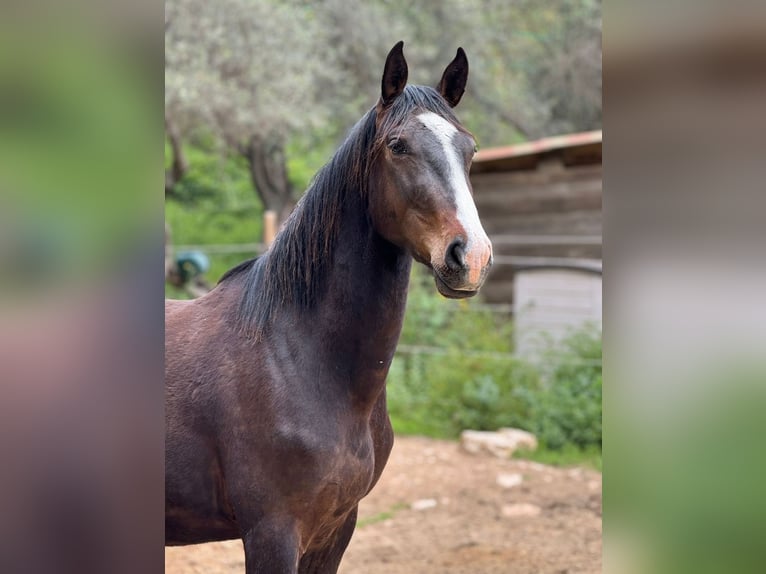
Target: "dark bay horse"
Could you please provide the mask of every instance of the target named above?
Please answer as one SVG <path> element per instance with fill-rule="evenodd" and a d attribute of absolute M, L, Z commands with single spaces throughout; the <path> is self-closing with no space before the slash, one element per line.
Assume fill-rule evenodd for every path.
<path fill-rule="evenodd" d="M 335 573 L 355 527 L 358 503 L 377 483 L 394 442 L 386 405 L 385 381 L 402 327 L 412 258 L 432 269 L 438 291 L 449 298 L 471 297 L 478 291 L 492 262 L 492 247 L 479 221 L 467 174 L 476 148 L 473 136 L 461 126 L 451 110 L 463 96 L 469 66 L 462 48 L 445 70 L 437 89 L 406 85 L 408 70 L 400 41 L 387 55 L 379 101 L 358 123 L 314 181 L 265 255 L 230 270 L 210 293 L 191 302 L 168 301 L 166 309 L 166 545 L 179 545 L 242 537 L 248 573 Z"/>

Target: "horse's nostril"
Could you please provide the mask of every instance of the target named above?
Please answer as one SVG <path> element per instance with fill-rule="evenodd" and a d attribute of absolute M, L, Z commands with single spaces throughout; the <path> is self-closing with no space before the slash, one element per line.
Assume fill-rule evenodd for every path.
<path fill-rule="evenodd" d="M 453 271 L 459 271 L 465 268 L 465 244 L 462 239 L 457 238 L 448 246 L 445 256 L 445 262 L 448 268 Z"/>

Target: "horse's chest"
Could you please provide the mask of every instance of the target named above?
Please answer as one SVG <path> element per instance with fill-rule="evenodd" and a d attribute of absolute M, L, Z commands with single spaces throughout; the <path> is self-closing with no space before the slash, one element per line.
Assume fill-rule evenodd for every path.
<path fill-rule="evenodd" d="M 321 476 L 319 483 L 323 485 L 320 492 L 327 497 L 326 503 L 327 507 L 337 506 L 344 507 L 348 505 L 355 506 L 368 491 L 375 471 L 375 462 L 374 451 L 371 439 L 367 437 L 336 445 L 330 452 L 326 451 L 321 455 L 317 470 Z"/>
<path fill-rule="evenodd" d="M 304 541 L 311 546 L 322 546 L 326 537 L 331 536 L 334 531 L 344 523 L 349 514 L 369 491 L 375 475 L 375 463 L 374 448 L 368 434 L 364 439 L 355 438 L 351 441 L 340 441 L 332 449 L 324 448 L 313 458 L 313 470 L 308 472 L 312 477 L 314 487 L 303 502 L 310 511 L 304 514 Z"/>

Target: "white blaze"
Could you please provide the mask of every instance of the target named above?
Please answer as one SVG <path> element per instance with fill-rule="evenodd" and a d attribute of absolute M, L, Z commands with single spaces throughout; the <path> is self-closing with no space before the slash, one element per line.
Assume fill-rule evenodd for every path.
<path fill-rule="evenodd" d="M 458 131 L 454 125 L 442 117 L 432 112 L 425 112 L 416 116 L 422 124 L 433 133 L 442 146 L 448 169 L 446 176 L 454 196 L 457 209 L 457 218 L 467 234 L 466 257 L 470 267 L 470 275 L 478 274 L 486 261 L 477 260 L 486 251 L 482 247 L 488 245 L 489 241 L 479 219 L 478 213 L 466 180 L 463 161 L 452 143 L 452 139 Z"/>

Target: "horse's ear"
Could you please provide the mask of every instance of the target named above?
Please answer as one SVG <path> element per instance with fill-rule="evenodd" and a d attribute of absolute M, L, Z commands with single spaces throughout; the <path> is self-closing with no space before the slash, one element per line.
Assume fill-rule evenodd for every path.
<path fill-rule="evenodd" d="M 445 70 L 438 86 L 438 90 L 451 107 L 457 106 L 464 92 L 467 81 L 469 67 L 467 58 L 463 49 L 459 46 L 455 57 Z"/>
<path fill-rule="evenodd" d="M 391 50 L 387 57 L 384 69 L 381 86 L 381 101 L 384 106 L 388 106 L 401 94 L 405 87 L 408 75 L 408 66 L 403 54 L 403 41 L 399 41 Z"/>

